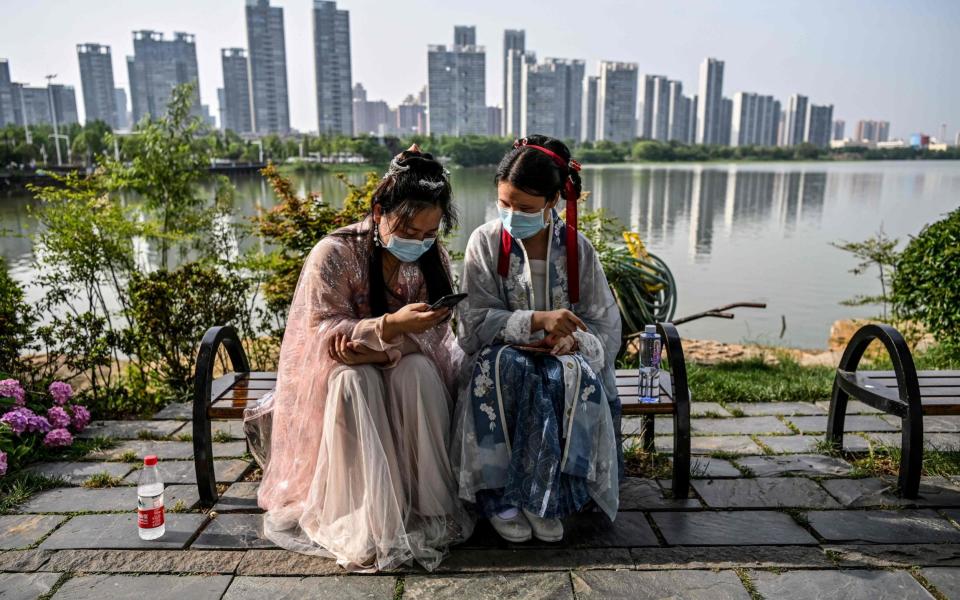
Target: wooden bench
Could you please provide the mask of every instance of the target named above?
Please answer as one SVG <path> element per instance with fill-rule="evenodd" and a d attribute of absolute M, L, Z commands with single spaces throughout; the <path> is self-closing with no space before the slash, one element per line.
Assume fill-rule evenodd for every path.
<path fill-rule="evenodd" d="M 907 343 L 895 328 L 884 324 L 867 324 L 856 332 L 845 349 L 836 372 L 828 418 L 826 440 L 838 448 L 842 448 L 845 416 L 848 401 L 851 397 L 877 409 L 901 418 L 901 454 L 898 483 L 901 495 L 912 500 L 918 496 L 923 456 L 923 415 L 960 415 L 960 371 L 917 371 Z M 882 342 L 893 363 L 894 371 L 858 371 L 857 368 L 867 348 L 874 339 Z"/>
<path fill-rule="evenodd" d="M 230 326 L 216 326 L 208 329 L 201 342 L 196 364 L 193 405 L 193 440 L 196 475 L 201 507 L 212 507 L 218 500 L 212 446 L 212 419 L 242 419 L 244 411 L 276 386 L 276 372 L 252 371 L 236 330 Z M 661 371 L 661 401 L 654 404 L 640 403 L 637 396 L 638 369 L 617 370 L 617 384 L 625 416 L 638 415 L 643 417 L 643 447 L 649 451 L 654 449 L 654 415 L 674 415 L 673 489 L 675 497 L 686 498 L 689 488 L 690 436 L 690 409 L 682 347 L 675 327 L 669 323 L 660 323 L 658 329 L 668 354 L 672 374 Z M 221 346 L 227 351 L 231 371 L 219 377 L 213 378 L 217 353 Z"/>

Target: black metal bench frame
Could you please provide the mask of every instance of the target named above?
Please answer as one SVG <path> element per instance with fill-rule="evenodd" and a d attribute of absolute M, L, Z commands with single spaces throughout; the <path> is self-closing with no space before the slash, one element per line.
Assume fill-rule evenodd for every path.
<path fill-rule="evenodd" d="M 867 324 L 856 332 L 845 349 L 836 372 L 828 417 L 826 440 L 841 450 L 843 446 L 844 424 L 848 399 L 852 397 L 883 412 L 900 417 L 902 421 L 901 455 L 898 482 L 901 495 L 912 500 L 918 496 L 923 456 L 923 415 L 925 411 L 931 414 L 948 410 L 947 404 L 940 408 L 923 406 L 919 378 L 909 347 L 903 337 L 894 327 L 884 324 Z M 897 395 L 890 393 L 888 388 L 875 385 L 868 379 L 870 372 L 858 372 L 857 368 L 867 348 L 873 340 L 881 340 L 892 361 L 897 383 Z"/>
<path fill-rule="evenodd" d="M 230 326 L 213 326 L 205 333 L 198 352 L 194 382 L 193 415 L 193 439 L 195 468 L 201 506 L 210 508 L 218 501 L 212 444 L 212 418 L 234 419 L 241 416 L 245 400 L 243 395 L 229 408 L 216 408 L 227 394 L 239 384 L 245 387 L 259 379 L 268 382 L 276 373 L 250 372 L 250 365 L 236 330 Z M 646 451 L 654 451 L 654 415 L 672 415 L 674 430 L 673 469 L 673 496 L 684 499 L 689 495 L 690 467 L 690 403 L 685 363 L 680 335 L 672 323 L 658 323 L 657 328 L 669 357 L 670 375 L 661 379 L 667 386 L 664 390 L 672 400 L 654 404 L 622 403 L 624 416 L 638 415 L 642 417 L 642 445 Z M 215 379 L 213 375 L 218 350 L 222 346 L 226 349 L 232 372 Z M 637 369 L 618 371 L 618 379 L 631 380 L 635 391 Z"/>

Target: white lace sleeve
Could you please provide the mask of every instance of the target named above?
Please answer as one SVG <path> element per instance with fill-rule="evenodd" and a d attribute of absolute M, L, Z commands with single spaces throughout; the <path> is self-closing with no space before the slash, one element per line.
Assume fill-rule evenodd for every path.
<path fill-rule="evenodd" d="M 573 333 L 579 347 L 579 352 L 587 361 L 594 370 L 599 373 L 602 369 L 604 365 L 604 353 L 603 346 L 599 339 L 591 332 L 578 330 Z"/>
<path fill-rule="evenodd" d="M 531 342 L 531 324 L 533 311 L 527 310 L 518 310 L 513 312 L 507 320 L 500 334 L 504 342 L 511 344 L 527 344 Z"/>

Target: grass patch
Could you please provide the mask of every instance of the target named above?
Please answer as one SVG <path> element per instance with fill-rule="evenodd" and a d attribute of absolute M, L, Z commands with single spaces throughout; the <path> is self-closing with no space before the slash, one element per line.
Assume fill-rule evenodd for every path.
<path fill-rule="evenodd" d="M 777 364 L 767 364 L 761 357 L 709 365 L 691 363 L 687 365 L 688 382 L 690 389 L 694 390 L 697 402 L 719 402 L 723 404 L 735 402 L 810 402 L 830 397 L 835 372 L 833 368 L 820 366 L 806 367 L 783 355 Z"/>
<path fill-rule="evenodd" d="M 188 509 L 185 503 L 182 499 L 178 499 L 167 511 L 173 513 L 180 513 L 187 512 Z"/>
<path fill-rule="evenodd" d="M 122 453 L 118 458 L 121 462 L 132 463 L 138 463 L 139 459 L 136 452 L 132 450 L 127 450 Z"/>
<path fill-rule="evenodd" d="M 105 472 L 100 472 L 92 475 L 83 482 L 82 486 L 89 489 L 107 488 L 121 486 L 124 478 L 111 475 Z"/>
<path fill-rule="evenodd" d="M 224 443 L 229 442 L 233 439 L 228 432 L 219 429 L 212 433 L 212 442 Z"/>
<path fill-rule="evenodd" d="M 949 600 L 949 598 L 927 579 L 923 575 L 920 568 L 915 566 L 910 569 L 911 575 L 937 600 Z"/>
<path fill-rule="evenodd" d="M 751 600 L 763 600 L 763 598 L 757 589 L 749 574 L 745 568 L 739 567 L 741 568 L 735 568 L 734 571 L 740 580 L 750 596 Z"/>
<path fill-rule="evenodd" d="M 899 472 L 901 453 L 900 448 L 889 446 L 875 446 L 871 444 L 867 454 L 859 454 L 847 453 L 846 458 L 853 466 L 850 476 L 859 478 L 897 476 Z M 955 475 L 960 475 L 960 452 L 956 451 L 936 450 L 925 450 L 923 454 L 922 470 L 921 474 L 925 476 L 945 477 Z"/>
<path fill-rule="evenodd" d="M 188 433 L 182 433 L 175 436 L 175 440 L 182 442 L 192 442 L 193 440 L 192 434 Z"/>
<path fill-rule="evenodd" d="M 633 443 L 624 450 L 624 469 L 627 476 L 651 479 L 660 479 L 671 478 L 671 461 L 669 457 L 656 451 L 652 452 L 645 451 L 640 443 Z"/>
<path fill-rule="evenodd" d="M 60 477 L 50 477 L 27 471 L 11 473 L 0 479 L 0 514 L 6 514 L 27 500 L 34 494 L 44 490 L 68 485 L 67 481 Z"/>
<path fill-rule="evenodd" d="M 726 460 L 733 460 L 741 457 L 742 455 L 734 452 L 722 450 L 715 450 L 709 453 L 709 457 L 712 458 Z"/>
<path fill-rule="evenodd" d="M 170 440 L 170 436 L 166 435 L 160 434 L 146 430 L 141 430 L 137 432 L 137 440 L 156 441 L 166 441 Z"/>

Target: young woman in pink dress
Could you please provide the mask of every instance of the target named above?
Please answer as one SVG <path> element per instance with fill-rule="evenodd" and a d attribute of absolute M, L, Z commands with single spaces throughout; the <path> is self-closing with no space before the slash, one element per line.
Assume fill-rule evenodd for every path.
<path fill-rule="evenodd" d="M 447 451 L 457 372 L 462 355 L 451 331 L 448 309 L 430 310 L 430 304 L 452 291 L 449 259 L 438 239 L 456 220 L 447 173 L 435 159 L 415 146 L 395 157 L 375 193 L 369 217 L 325 237 L 311 250 L 300 275 L 283 338 L 276 390 L 245 415 L 245 428 L 255 450 L 263 448 L 265 468 L 257 502 L 264 509 L 263 534 L 279 546 L 295 551 L 333 557 L 348 570 L 369 571 L 390 569 L 416 561 L 429 570 L 439 565 L 449 545 L 464 540 L 472 533 L 473 521 L 461 505 Z"/>

